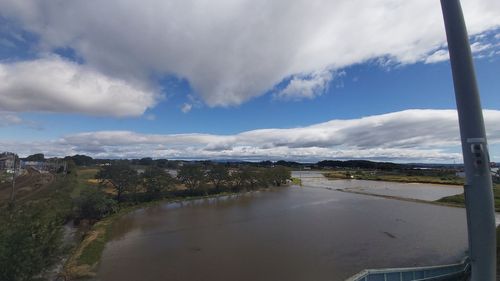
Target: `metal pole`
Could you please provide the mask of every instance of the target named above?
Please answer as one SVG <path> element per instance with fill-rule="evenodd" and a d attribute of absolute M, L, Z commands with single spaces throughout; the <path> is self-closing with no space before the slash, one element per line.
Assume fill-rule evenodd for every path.
<path fill-rule="evenodd" d="M 472 267 L 471 281 L 495 281 L 496 269 L 496 241 L 494 207 L 491 176 L 490 174 L 488 149 L 481 106 L 467 32 L 459 0 L 441 0 L 441 3 L 447 38 L 457 106 L 466 180 L 464 188 L 469 240 L 469 249 Z"/>
<path fill-rule="evenodd" d="M 13 204 L 15 199 L 15 187 L 16 169 L 16 156 L 17 155 L 13 154 L 13 168 L 12 185 L 10 197 L 10 201 L 12 205 Z"/>

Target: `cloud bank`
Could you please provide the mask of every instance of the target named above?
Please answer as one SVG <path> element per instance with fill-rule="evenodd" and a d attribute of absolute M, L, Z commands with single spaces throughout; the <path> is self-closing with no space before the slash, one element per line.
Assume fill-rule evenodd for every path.
<path fill-rule="evenodd" d="M 235 159 L 246 160 L 285 159 L 303 161 L 316 161 L 324 159 L 353 159 L 357 158 L 409 162 L 461 162 L 460 143 L 456 110 L 420 110 L 416 109 L 346 120 L 334 120 L 305 127 L 282 129 L 263 129 L 247 131 L 232 135 L 194 134 L 144 134 L 128 131 L 108 131 L 86 132 L 69 135 L 49 142 L 32 142 L 28 143 L 4 141 L 0 143 L 4 148 L 25 155 L 41 151 L 48 155 L 61 156 L 79 153 L 101 158 L 133 158 L 148 157 L 178 159 Z M 484 110 L 484 116 L 490 145 L 500 144 L 500 110 Z M 498 152 L 493 149 L 490 154 L 498 156 Z"/>
<path fill-rule="evenodd" d="M 82 113 L 96 115 L 107 115 L 119 117 L 128 116 L 139 116 L 148 108 L 155 104 L 157 97 L 153 92 L 143 90 L 129 82 L 108 77 L 97 72 L 90 68 L 61 58 L 57 56 L 50 56 L 45 58 L 38 59 L 33 61 L 0 63 L 0 110 L 16 112 L 38 111 L 51 112 Z"/>
<path fill-rule="evenodd" d="M 237 0 L 204 1 L 188 0 L 101 1 L 91 0 L 2 0 L 0 4 L 0 16 L 38 37 L 36 48 L 42 52 L 52 52 L 59 48 L 69 48 L 88 65 L 99 70 L 101 74 L 127 81 L 134 79 L 142 80 L 145 84 L 152 83 L 151 76 L 173 75 L 187 79 L 194 90 L 209 106 L 225 106 L 238 105 L 254 97 L 262 95 L 288 77 L 293 77 L 280 95 L 293 99 L 315 96 L 332 76 L 327 74 L 314 78 L 317 71 L 333 71 L 352 65 L 379 58 L 386 62 L 398 64 L 409 64 L 419 62 L 436 62 L 447 58 L 441 49 L 446 45 L 439 0 L 410 0 L 406 1 L 386 0 L 367 1 L 357 0 L 316 1 L 302 0 L 295 1 Z M 500 0 L 462 0 L 464 11 L 470 35 L 479 34 L 500 27 Z M 135 106 L 127 103 L 122 106 L 136 115 L 152 104 L 150 94 L 123 83 L 117 84 L 125 97 L 133 96 L 142 102 Z M 66 104 L 60 96 L 71 95 L 55 91 L 41 93 L 41 97 L 51 96 L 46 103 L 35 107 L 42 110 L 54 110 L 50 101 Z M 11 108 L 26 110 L 35 108 L 34 104 L 10 104 Z M 116 92 L 97 91 L 105 100 Z M 81 107 L 68 103 L 69 107 L 83 112 Z M 62 85 L 68 85 L 67 78 L 63 78 Z M 99 108 L 88 113 L 102 113 Z M 99 80 L 116 79 L 100 77 Z M 58 75 L 47 73 L 50 77 Z M 96 93 L 92 100 L 98 99 Z"/>

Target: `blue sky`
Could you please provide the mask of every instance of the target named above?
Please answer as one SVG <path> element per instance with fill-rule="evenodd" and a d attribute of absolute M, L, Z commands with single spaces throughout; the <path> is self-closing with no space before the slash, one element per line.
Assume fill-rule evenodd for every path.
<path fill-rule="evenodd" d="M 449 61 L 427 65 L 422 63 L 398 67 L 389 70 L 372 63 L 358 65 L 344 69 L 345 75 L 333 81 L 327 90 L 320 96 L 312 100 L 290 101 L 277 100 L 269 93 L 238 106 L 211 108 L 201 103 L 186 114 L 181 111 L 182 105 L 190 100 L 186 96 L 193 93 L 186 81 L 163 82 L 162 85 L 171 96 L 145 112 L 144 116 L 127 118 L 94 117 L 85 115 L 41 113 L 22 113 L 23 118 L 39 123 L 39 131 L 29 127 L 13 128 L 3 128 L 3 134 L 13 129 L 22 130 L 17 132 L 28 136 L 53 137 L 83 131 L 110 130 L 132 130 L 143 133 L 195 133 L 233 134 L 249 130 L 265 128 L 290 128 L 309 125 L 335 119 L 348 119 L 409 109 L 451 109 L 456 107 Z M 478 82 L 480 86 L 483 107 L 489 109 L 500 109 L 500 100 L 499 96 L 500 82 L 498 75 L 500 68 L 500 58 L 475 59 Z M 147 118 L 152 115 L 153 121 Z"/>
<path fill-rule="evenodd" d="M 168 6 L 153 0 L 148 0 L 151 7 L 172 15 L 171 19 L 146 7 L 120 3 L 116 11 L 109 2 L 99 10 L 82 0 L 60 6 L 55 1 L 3 1 L 0 5 L 0 81 L 5 87 L 0 86 L 0 143 L 8 150 L 24 155 L 39 152 L 54 156 L 81 153 L 97 157 L 231 158 L 254 160 L 283 159 L 306 161 L 361 158 L 402 162 L 461 162 L 456 121 L 454 93 L 439 7 L 430 1 L 409 1 L 405 4 L 384 1 L 369 4 L 382 12 L 377 17 L 359 10 L 349 1 L 326 1 L 324 6 L 343 7 L 343 12 L 334 12 L 333 22 L 321 7 L 312 7 L 305 1 L 289 5 L 284 1 L 274 6 L 263 1 L 249 8 L 248 1 L 220 2 L 200 6 L 196 2 L 168 1 Z M 479 1 L 479 9 L 470 9 L 472 1 L 462 1 L 469 28 L 483 107 L 490 110 L 485 116 L 490 140 L 491 159 L 500 162 L 500 8 L 496 1 Z M 419 9 L 433 11 L 418 19 L 406 19 L 403 14 Z M 359 17 L 350 17 L 349 8 L 359 13 Z M 80 17 L 72 17 L 71 11 L 80 11 Z M 184 10 L 183 17 L 175 16 Z"/>

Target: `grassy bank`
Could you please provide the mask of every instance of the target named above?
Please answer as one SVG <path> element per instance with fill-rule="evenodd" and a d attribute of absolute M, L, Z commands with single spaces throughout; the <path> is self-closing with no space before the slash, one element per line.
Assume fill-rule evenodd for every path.
<path fill-rule="evenodd" d="M 451 204 L 462 207 L 465 207 L 465 198 L 463 193 L 461 194 L 455 195 L 442 198 L 437 201 L 437 202 L 441 202 Z M 493 190 L 494 196 L 495 211 L 500 213 L 500 184 L 494 184 Z"/>
<path fill-rule="evenodd" d="M 105 246 L 108 240 L 113 223 L 119 218 L 133 209 L 124 208 L 118 212 L 94 224 L 90 230 L 85 235 L 82 241 L 73 251 L 66 263 L 63 274 L 68 280 L 81 278 L 94 277 L 97 265 Z"/>
<path fill-rule="evenodd" d="M 363 180 L 386 181 L 398 182 L 407 183 L 425 183 L 434 184 L 457 185 L 463 185 L 464 183 L 463 179 L 450 174 L 438 175 L 440 176 L 432 175 L 418 175 L 401 173 L 393 172 L 381 172 L 359 171 L 347 171 L 342 170 L 338 171 L 332 171 L 324 173 L 325 177 L 332 179 L 354 179 Z"/>
<path fill-rule="evenodd" d="M 295 177 L 291 178 L 291 180 L 292 184 L 297 185 L 303 186 L 302 185 L 302 180 L 300 178 L 296 178 Z"/>
<path fill-rule="evenodd" d="M 88 168 L 84 167 L 86 168 L 78 168 L 77 171 L 77 175 L 76 184 L 72 190 L 71 195 L 72 198 L 76 198 L 80 195 L 83 190 L 91 185 L 89 181 L 95 178 L 95 176 L 99 170 L 100 169 L 94 168 Z"/>

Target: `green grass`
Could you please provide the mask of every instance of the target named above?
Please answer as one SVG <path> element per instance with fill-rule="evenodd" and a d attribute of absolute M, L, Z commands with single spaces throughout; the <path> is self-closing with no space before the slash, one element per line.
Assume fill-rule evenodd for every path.
<path fill-rule="evenodd" d="M 85 264 L 91 266 L 95 264 L 99 261 L 106 244 L 108 242 L 114 220 L 117 218 L 109 217 L 109 218 L 100 222 L 95 225 L 93 229 L 96 233 L 95 239 L 91 240 L 87 246 L 83 248 L 81 253 L 78 259 L 78 264 Z"/>
<path fill-rule="evenodd" d="M 12 175 L 5 172 L 1 172 L 0 175 L 0 182 L 5 181 L 11 181 L 12 177 Z"/>
<path fill-rule="evenodd" d="M 421 183 L 442 184 L 459 185 L 463 185 L 464 183 L 463 179 L 451 175 L 441 176 L 413 175 L 406 175 L 402 173 L 385 173 L 381 172 L 373 173 L 365 171 L 333 171 L 331 172 L 323 173 L 326 177 L 334 179 L 347 179 L 351 178 L 351 176 L 355 179 L 365 180 L 386 181 L 400 182 L 409 183 Z"/>
<path fill-rule="evenodd" d="M 455 195 L 442 198 L 436 201 L 439 202 L 448 203 L 453 204 L 459 206 L 465 206 L 465 200 L 463 192 L 462 194 Z M 495 210 L 496 212 L 500 212 L 500 184 L 494 184 L 493 192 L 494 194 L 494 198 Z"/>
<path fill-rule="evenodd" d="M 90 186 L 92 185 L 88 183 L 89 178 L 90 179 L 94 179 L 96 174 L 99 170 L 96 168 L 78 168 L 76 172 L 77 172 L 77 183 L 76 185 L 73 189 L 71 193 L 71 198 L 76 198 L 80 195 L 81 191 Z"/>
<path fill-rule="evenodd" d="M 23 197 L 16 200 L 16 204 L 21 205 L 31 202 L 41 202 L 43 201 L 47 203 L 47 206 L 52 206 L 49 208 L 56 210 L 60 213 L 66 213 L 68 216 L 71 212 L 71 200 L 70 195 L 77 184 L 76 176 L 73 174 L 61 175 L 63 174 L 56 174 L 54 180 L 46 187 L 36 192 Z"/>
<path fill-rule="evenodd" d="M 302 182 L 300 178 L 296 178 L 295 177 L 291 178 L 292 183 L 295 185 L 300 185 L 301 187 L 302 183 Z"/>
<path fill-rule="evenodd" d="M 344 171 L 332 171 L 324 173 L 323 174 L 324 176 L 331 179 L 346 179 L 347 177 L 346 172 Z"/>

